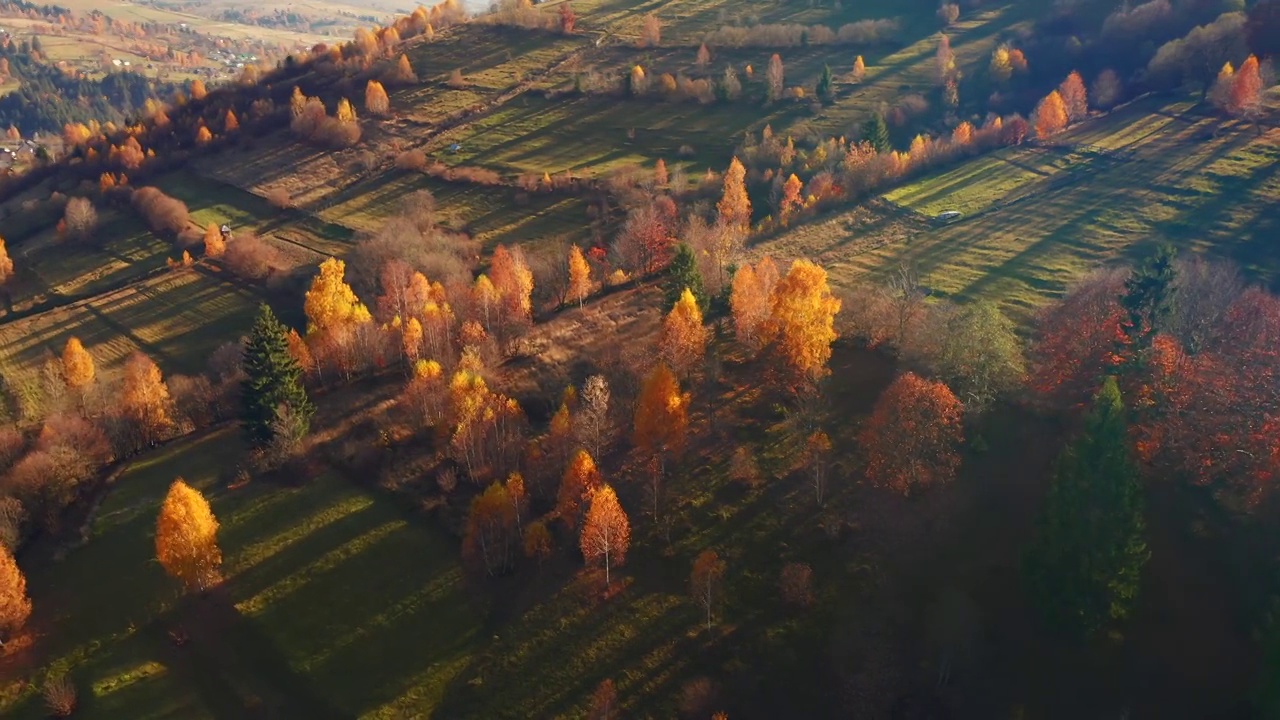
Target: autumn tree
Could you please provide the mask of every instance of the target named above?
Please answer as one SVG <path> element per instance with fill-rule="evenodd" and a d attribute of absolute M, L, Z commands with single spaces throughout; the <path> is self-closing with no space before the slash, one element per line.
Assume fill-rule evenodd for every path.
<path fill-rule="evenodd" d="M 864 59 L 862 55 L 858 55 L 855 59 L 851 72 L 850 79 L 855 83 L 861 83 L 865 77 L 866 71 L 866 67 Z"/>
<path fill-rule="evenodd" d="M 223 129 L 224 133 L 231 133 L 240 130 L 240 124 L 236 115 L 232 109 L 228 107 L 223 119 Z"/>
<path fill-rule="evenodd" d="M 661 38 L 661 24 L 656 15 L 650 13 L 644 17 L 641 33 L 640 47 L 656 47 L 660 44 Z"/>
<path fill-rule="evenodd" d="M 201 79 L 197 78 L 192 81 L 190 88 L 190 94 L 192 99 L 197 101 L 205 99 L 207 95 L 207 90 L 205 85 Z"/>
<path fill-rule="evenodd" d="M 515 507 L 502 483 L 494 482 L 482 493 L 472 500 L 467 520 L 462 549 L 464 560 L 473 567 L 482 569 L 490 576 L 497 575 L 510 569 L 515 558 L 515 552 L 520 546 Z"/>
<path fill-rule="evenodd" d="M 773 53 L 770 58 L 766 73 L 767 93 L 767 102 L 774 102 L 781 98 L 783 93 L 785 78 L 783 63 L 778 53 Z"/>
<path fill-rule="evenodd" d="M 1088 115 L 1088 95 L 1083 79 L 1078 72 L 1074 71 L 1059 85 L 1058 91 L 1064 103 L 1066 112 L 1069 122 L 1073 123 L 1085 119 Z"/>
<path fill-rule="evenodd" d="M 0 286 L 2 286 L 14 275 L 14 264 L 8 253 L 4 239 L 0 236 Z"/>
<path fill-rule="evenodd" d="M 767 333 L 777 342 L 777 350 L 785 366 L 799 383 L 812 385 L 828 373 L 827 364 L 831 355 L 831 345 L 835 339 L 834 319 L 841 307 L 841 302 L 831 292 L 824 269 L 804 258 L 794 261 L 786 276 L 776 283 L 770 301 L 770 314 Z"/>
<path fill-rule="evenodd" d="M 624 564 L 630 541 L 630 526 L 628 517 L 620 504 L 613 488 L 607 484 L 603 484 L 590 494 L 589 505 L 580 537 L 580 548 L 588 566 L 602 561 L 605 569 L 605 585 L 609 586 L 611 566 Z"/>
<path fill-rule="evenodd" d="M 717 206 L 718 224 L 723 229 L 744 237 L 749 230 L 751 218 L 751 205 L 747 194 L 745 182 L 746 169 L 735 155 L 724 177 L 722 197 Z"/>
<path fill-rule="evenodd" d="M 500 298 L 502 306 L 502 315 L 505 320 L 520 325 L 530 322 L 532 318 L 532 294 L 534 287 L 534 279 L 523 254 L 518 247 L 509 251 L 504 245 L 498 245 L 493 252 L 490 264 L 489 277 Z"/>
<path fill-rule="evenodd" d="M 710 52 L 705 42 L 700 45 L 696 54 L 695 63 L 698 68 L 706 68 L 709 64 L 711 60 Z"/>
<path fill-rule="evenodd" d="M 825 502 L 832 445 L 829 437 L 824 431 L 814 431 L 806 441 L 804 457 L 817 503 L 821 505 Z"/>
<path fill-rule="evenodd" d="M 597 687 L 592 696 L 587 716 L 588 720 L 618 720 L 618 701 L 616 687 L 611 679 L 605 679 Z"/>
<path fill-rule="evenodd" d="M 777 267 L 770 258 L 765 257 L 754 266 L 746 264 L 734 274 L 730 298 L 730 306 L 738 341 L 753 351 L 759 351 L 766 343 L 766 327 L 770 314 L 770 298 L 778 279 Z"/>
<path fill-rule="evenodd" d="M 591 286 L 590 267 L 580 247 L 572 244 L 569 251 L 568 262 L 568 290 L 566 296 L 569 302 L 576 301 L 581 308 L 585 298 L 589 295 Z"/>
<path fill-rule="evenodd" d="M 634 444 L 655 459 L 657 466 L 651 477 L 652 511 L 656 520 L 660 504 L 662 482 L 667 461 L 681 452 L 685 446 L 688 424 L 689 394 L 680 392 L 678 381 L 670 369 L 660 363 L 651 371 L 643 384 L 635 412 L 633 439 Z"/>
<path fill-rule="evenodd" d="M 339 123 L 346 124 L 352 124 L 356 122 L 358 118 L 353 106 L 347 98 L 344 97 L 339 100 L 334 116 Z"/>
<path fill-rule="evenodd" d="M 525 557 L 537 560 L 540 564 L 552 553 L 552 538 L 545 521 L 539 520 L 531 523 L 524 529 L 523 542 L 523 549 Z"/>
<path fill-rule="evenodd" d="M 581 405 L 577 416 L 583 430 L 579 434 L 582 440 L 591 449 L 592 457 L 600 457 L 607 439 L 612 433 L 609 405 L 610 401 L 610 388 L 603 375 L 593 375 L 585 381 L 581 395 Z"/>
<path fill-rule="evenodd" d="M 1262 109 L 1262 93 L 1264 85 L 1260 72 L 1258 59 L 1251 54 L 1241 65 L 1232 80 L 1227 109 L 1233 116 L 1255 120 L 1260 116 Z M 1257 132 L 1261 133 L 1260 125 Z"/>
<path fill-rule="evenodd" d="M 141 352 L 134 352 L 125 363 L 120 408 L 122 413 L 133 425 L 140 446 L 152 445 L 158 439 L 159 435 L 170 427 L 171 421 L 169 413 L 170 401 L 169 390 L 163 379 L 161 371 L 154 361 Z"/>
<path fill-rule="evenodd" d="M 299 436 L 305 435 L 313 410 L 302 383 L 302 370 L 289 351 L 288 330 L 277 318 L 266 303 L 262 303 L 243 351 L 241 365 L 244 375 L 241 390 L 241 427 L 249 446 L 261 449 L 283 439 L 277 437 L 278 419 L 284 410 L 297 426 L 291 429 Z"/>
<path fill-rule="evenodd" d="M 714 550 L 707 549 L 701 552 L 694 561 L 690 579 L 690 591 L 693 598 L 705 612 L 707 631 L 711 629 L 713 613 L 718 595 L 719 587 L 726 571 L 726 565 Z"/>
<path fill-rule="evenodd" d="M 156 556 L 166 573 L 180 581 L 188 591 L 206 591 L 219 581 L 222 558 L 216 537 L 219 526 L 206 500 L 201 493 L 179 477 L 170 487 L 161 507 L 155 533 Z"/>
<path fill-rule="evenodd" d="M 30 615 L 32 607 L 26 591 L 26 580 L 8 546 L 0 542 L 0 648 L 2 648 L 19 634 Z"/>
<path fill-rule="evenodd" d="M 68 388 L 74 391 L 83 392 L 95 379 L 95 364 L 92 356 L 83 346 L 80 340 L 73 336 L 67 339 L 61 358 L 62 376 Z"/>
<path fill-rule="evenodd" d="M 1060 93 L 1054 90 L 1037 105 L 1034 115 L 1034 123 L 1036 135 L 1040 140 L 1046 140 L 1059 133 L 1066 127 L 1068 120 L 1067 108 Z"/>
<path fill-rule="evenodd" d="M 1026 572 L 1033 595 L 1053 625 L 1082 636 L 1092 635 L 1113 622 L 1124 620 L 1135 607 L 1143 567 L 1150 556 L 1144 541 L 1143 499 L 1137 468 L 1129 453 L 1123 402 L 1115 378 L 1108 378 L 1096 397 L 1082 436 L 1059 455 L 1050 491 L 1041 516 L 1039 535 L 1026 557 Z"/>
<path fill-rule="evenodd" d="M 779 203 L 779 220 L 784 227 L 788 225 L 794 213 L 802 207 L 804 203 L 802 192 L 803 184 L 793 172 L 783 186 L 782 194 Z"/>
<path fill-rule="evenodd" d="M 558 12 L 560 23 L 560 29 L 563 34 L 569 35 L 574 33 L 576 28 L 577 17 L 570 2 L 564 2 L 559 7 Z"/>
<path fill-rule="evenodd" d="M 319 271 L 305 295 L 304 310 L 308 320 L 308 334 L 325 334 L 371 320 L 371 315 L 345 280 L 345 262 L 330 257 L 320 264 Z"/>
<path fill-rule="evenodd" d="M 674 371 L 687 377 L 706 354 L 707 334 L 701 311 L 692 292 L 686 287 L 678 301 L 665 318 L 659 342 L 659 353 L 668 366 Z"/>
<path fill-rule="evenodd" d="M 215 258 L 221 257 L 226 251 L 226 245 L 225 240 L 217 224 L 210 222 L 207 227 L 203 237 L 204 248 L 206 257 Z"/>
<path fill-rule="evenodd" d="M 963 440 L 962 405 L 944 384 L 927 380 L 909 372 L 900 376 L 881 394 L 861 435 L 859 444 L 866 452 L 866 478 L 874 484 L 890 488 L 905 495 L 934 485 L 951 482 L 960 464 L 959 448 Z"/>
<path fill-rule="evenodd" d="M 577 527 L 583 504 L 589 497 L 603 482 L 592 457 L 584 450 L 579 449 L 571 458 L 562 478 L 557 498 L 555 513 L 570 529 Z"/>
<path fill-rule="evenodd" d="M 367 82 L 365 94 L 365 106 L 367 111 L 371 114 L 377 116 L 383 116 L 389 113 L 390 107 L 390 101 L 384 86 L 376 80 L 371 79 Z"/>
<path fill-rule="evenodd" d="M 99 223 L 97 212 L 89 198 L 79 197 L 69 199 L 64 211 L 64 221 L 67 232 L 73 237 L 81 241 L 87 240 Z"/>

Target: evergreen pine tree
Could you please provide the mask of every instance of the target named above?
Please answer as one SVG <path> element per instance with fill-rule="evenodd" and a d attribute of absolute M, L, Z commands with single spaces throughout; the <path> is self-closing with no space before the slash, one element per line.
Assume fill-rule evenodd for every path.
<path fill-rule="evenodd" d="M 1168 245 L 1161 245 L 1156 253 L 1135 270 L 1125 284 L 1125 293 L 1121 300 L 1127 315 L 1123 328 L 1127 348 L 1122 348 L 1121 354 L 1130 365 L 1141 363 L 1142 356 L 1150 346 L 1154 335 L 1163 330 L 1173 311 L 1176 289 L 1176 250 Z"/>
<path fill-rule="evenodd" d="M 276 317 L 267 304 L 262 303 L 243 353 L 242 365 L 246 378 L 242 384 L 242 404 L 241 423 L 244 434 L 251 446 L 260 448 L 268 445 L 272 441 L 274 433 L 273 426 L 279 406 L 286 405 L 293 411 L 294 417 L 305 426 L 309 421 L 313 410 L 301 381 L 302 371 L 288 350 L 288 330 Z"/>
<path fill-rule="evenodd" d="M 1125 619 L 1135 604 L 1143 567 L 1150 556 L 1144 541 L 1143 499 L 1137 468 L 1129 453 L 1123 403 L 1117 381 L 1109 376 L 1095 398 L 1082 437 L 1064 450 L 1056 463 L 1052 485 L 1041 516 L 1039 536 L 1027 555 L 1025 569 L 1032 596 L 1054 625 L 1084 638 L 1104 628 L 1108 623 Z"/>
<path fill-rule="evenodd" d="M 707 299 L 702 279 L 693 250 L 686 243 L 681 243 L 677 247 L 672 261 L 669 268 L 669 275 L 665 290 L 665 299 L 664 314 L 669 311 L 679 300 L 684 289 L 688 288 L 697 300 L 700 307 L 705 310 L 707 305 Z"/>
<path fill-rule="evenodd" d="M 885 152 L 892 149 L 887 124 L 882 114 L 876 114 L 864 124 L 863 139 L 868 142 L 879 152 Z"/>
<path fill-rule="evenodd" d="M 823 100 L 830 100 L 832 96 L 833 79 L 831 69 L 829 65 L 824 65 L 824 69 L 816 87 L 816 93 L 819 98 Z"/>

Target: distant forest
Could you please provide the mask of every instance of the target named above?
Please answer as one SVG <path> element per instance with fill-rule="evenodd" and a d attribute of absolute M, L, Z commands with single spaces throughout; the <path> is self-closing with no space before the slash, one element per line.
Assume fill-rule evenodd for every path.
<path fill-rule="evenodd" d="M 0 47 L 0 60 L 7 61 L 10 73 L 21 82 L 20 88 L 0 97 L 0 128 L 15 126 L 26 136 L 38 132 L 61 132 L 65 124 L 76 122 L 87 123 L 92 120 L 119 123 L 139 115 L 148 99 L 169 98 L 180 87 L 172 83 L 159 82 L 132 71 L 111 72 L 99 80 L 69 76 L 57 68 L 32 59 L 31 50 L 41 50 L 37 39 L 30 43 L 24 42 Z"/>

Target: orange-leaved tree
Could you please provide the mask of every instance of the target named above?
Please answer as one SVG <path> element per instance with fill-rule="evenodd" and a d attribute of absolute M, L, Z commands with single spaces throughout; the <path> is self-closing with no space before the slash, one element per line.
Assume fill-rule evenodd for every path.
<path fill-rule="evenodd" d="M 574 244 L 570 247 L 568 259 L 568 282 L 567 299 L 571 302 L 576 301 L 580 307 L 590 291 L 591 286 L 590 267 L 580 247 Z"/>
<path fill-rule="evenodd" d="M 784 364 L 798 385 L 813 385 L 828 373 L 827 364 L 831 355 L 831 345 L 837 337 L 833 321 L 841 306 L 841 301 L 832 294 L 824 268 L 804 259 L 794 261 L 786 276 L 776 283 L 770 299 L 770 314 L 767 333 L 777 342 L 777 349 Z"/>
<path fill-rule="evenodd" d="M 224 117 L 224 121 L 223 125 L 224 133 L 230 133 L 239 130 L 240 124 L 237 117 L 232 109 L 228 108 Z"/>
<path fill-rule="evenodd" d="M 319 265 L 319 271 L 305 295 L 304 310 L 308 320 L 307 334 L 327 334 L 372 320 L 371 315 L 345 280 L 345 262 L 330 257 Z"/>
<path fill-rule="evenodd" d="M 210 222 L 207 226 L 203 237 L 204 247 L 206 257 L 215 258 L 221 257 L 225 253 L 226 247 L 225 239 L 216 223 Z"/>
<path fill-rule="evenodd" d="M 570 460 L 562 478 L 558 494 L 555 512 L 570 530 L 577 527 L 584 500 L 600 486 L 603 481 L 593 459 L 585 450 L 579 449 Z"/>
<path fill-rule="evenodd" d="M 6 545 L 0 543 L 0 648 L 2 648 L 16 636 L 22 629 L 31 612 L 31 604 L 26 591 L 26 581 L 12 553 Z"/>
<path fill-rule="evenodd" d="M 492 576 L 510 569 L 515 557 L 515 551 L 519 547 L 518 526 L 515 510 L 507 491 L 500 483 L 494 482 L 484 492 L 473 499 L 467 521 L 462 549 L 464 561 L 475 570 L 483 569 L 485 573 Z"/>
<path fill-rule="evenodd" d="M 766 328 L 770 313 L 770 298 L 778 280 L 777 267 L 767 255 L 754 266 L 746 263 L 733 277 L 730 303 L 736 335 L 739 342 L 753 351 L 758 351 L 767 343 Z"/>
<path fill-rule="evenodd" d="M 1262 107 L 1262 92 L 1265 86 L 1261 77 L 1258 59 L 1251 54 L 1241 65 L 1237 71 L 1231 85 L 1229 96 L 1228 110 L 1234 116 L 1251 119 L 1255 118 L 1260 114 Z"/>
<path fill-rule="evenodd" d="M 126 418 L 131 421 L 137 434 L 138 446 L 151 445 L 171 424 L 169 413 L 170 397 L 160 369 L 148 356 L 140 352 L 134 352 L 125 363 L 120 408 Z"/>
<path fill-rule="evenodd" d="M 1034 115 L 1034 124 L 1037 138 L 1044 140 L 1050 138 L 1060 132 L 1066 127 L 1068 120 L 1067 109 L 1061 94 L 1056 90 L 1049 93 L 1036 107 Z"/>
<path fill-rule="evenodd" d="M 504 245 L 498 245 L 492 255 L 489 274 L 492 283 L 501 297 L 503 319 L 520 325 L 529 322 L 532 316 L 532 302 L 531 297 L 534 286 L 533 275 L 519 247 L 510 252 Z"/>
<path fill-rule="evenodd" d="M 587 716 L 588 720 L 618 720 L 618 699 L 616 689 L 612 679 L 605 679 L 598 685 L 591 698 L 589 711 Z"/>
<path fill-rule="evenodd" d="M 14 274 L 14 264 L 7 251 L 4 239 L 0 236 L 0 286 L 4 285 Z"/>
<path fill-rule="evenodd" d="M 472 303 L 479 315 L 479 320 L 483 322 L 484 330 L 488 333 L 493 331 L 493 321 L 498 314 L 500 297 L 498 291 L 486 274 L 480 274 L 476 279 L 472 287 L 471 296 Z"/>
<path fill-rule="evenodd" d="M 803 182 L 793 173 L 785 182 L 779 206 L 779 222 L 786 227 L 794 213 L 803 206 L 804 201 L 802 196 Z"/>
<path fill-rule="evenodd" d="M 687 377 L 697 364 L 706 354 L 707 334 L 702 315 L 696 299 L 690 289 L 685 288 L 679 299 L 665 318 L 659 342 L 659 354 L 672 370 Z"/>
<path fill-rule="evenodd" d="M 82 391 L 95 379 L 95 365 L 92 356 L 83 346 L 80 340 L 73 335 L 67 341 L 64 347 L 61 359 L 62 376 L 68 388 L 74 391 Z"/>
<path fill-rule="evenodd" d="M 654 459 L 656 466 L 651 474 L 650 484 L 653 517 L 657 519 L 660 505 L 662 481 L 668 459 L 677 456 L 685 447 L 688 425 L 688 410 L 690 403 L 690 394 L 681 393 L 677 379 L 670 369 L 660 363 L 650 373 L 643 384 L 635 412 L 633 442 Z"/>
<path fill-rule="evenodd" d="M 726 570 L 726 565 L 714 550 L 707 549 L 701 552 L 695 560 L 690 577 L 690 591 L 693 598 L 705 611 L 707 630 L 711 629 L 713 611 L 719 587 Z"/>
<path fill-rule="evenodd" d="M 580 548 L 587 565 L 603 562 L 606 586 L 610 583 L 610 567 L 624 564 L 630 541 L 630 522 L 612 487 L 604 483 L 590 495 L 589 506 L 580 537 Z"/>
<path fill-rule="evenodd" d="M 900 376 L 880 396 L 860 437 L 860 445 L 865 449 L 867 465 L 866 476 L 873 484 L 888 487 L 907 496 L 915 490 L 952 481 L 960 463 L 959 449 L 963 440 L 962 405 L 946 385 L 928 380 L 909 372 Z"/>
<path fill-rule="evenodd" d="M 384 86 L 377 80 L 370 79 L 367 83 L 365 95 L 365 106 L 367 111 L 371 114 L 377 116 L 382 116 L 387 114 L 390 109 L 390 101 Z"/>
<path fill-rule="evenodd" d="M 205 591 L 219 581 L 222 558 L 216 536 L 219 525 L 203 495 L 179 477 L 171 486 L 164 500 L 158 517 L 155 536 L 156 556 L 166 573 L 180 581 L 188 591 Z"/>
<path fill-rule="evenodd" d="M 722 227 L 740 234 L 745 234 L 749 228 L 751 216 L 751 206 L 745 186 L 746 169 L 738 159 L 734 157 L 724 177 L 722 197 L 717 206 L 718 220 Z"/>
<path fill-rule="evenodd" d="M 1064 103 L 1067 116 L 1069 122 L 1078 122 L 1086 118 L 1088 114 L 1088 97 L 1084 81 L 1078 72 L 1074 71 L 1060 84 L 1058 91 Z"/>

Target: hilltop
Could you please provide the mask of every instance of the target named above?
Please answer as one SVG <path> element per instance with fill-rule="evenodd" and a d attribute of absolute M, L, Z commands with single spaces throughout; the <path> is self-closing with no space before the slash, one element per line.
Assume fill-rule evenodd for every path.
<path fill-rule="evenodd" d="M 1280 3 L 1150 2 L 865 3 L 521 1 L 472 18 L 456 0 L 390 19 L 383 5 L 253 6 L 229 1 L 215 6 L 122 5 L 110 22 L 147 30 L 136 42 L 177 47 L 183 22 L 210 38 L 229 22 L 279 33 L 246 35 L 229 71 L 181 62 L 138 86 L 114 119 L 64 116 L 61 135 L 0 180 L 0 293 L 0 542 L 15 552 L 33 609 L 21 632 L 0 623 L 0 709 L 38 718 L 73 687 L 78 717 L 812 717 L 1246 716 L 1271 707 L 1274 457 L 1277 301 L 1280 104 L 1272 68 Z M 221 560 L 217 581 L 188 592 L 156 555 L 157 518 L 178 477 L 210 502 Z M 311 399 L 256 398 L 249 334 Z M 86 41 L 96 16 L 78 0 L 62 31 L 35 34 Z M 1072 459 L 1112 446 L 1125 460 L 1071 476 Z M 1053 557 L 1089 554 L 1101 569 L 1079 575 Z M 257 411 L 265 441 L 237 427 Z"/>

